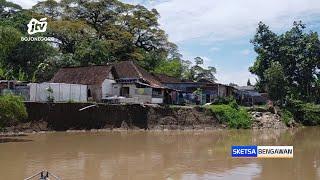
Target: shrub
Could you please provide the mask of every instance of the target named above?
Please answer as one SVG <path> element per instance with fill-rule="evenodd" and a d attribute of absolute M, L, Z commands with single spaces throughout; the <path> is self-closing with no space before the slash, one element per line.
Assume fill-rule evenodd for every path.
<path fill-rule="evenodd" d="M 303 123 L 306 125 L 320 125 L 320 105 L 318 105 L 311 103 L 306 103 L 308 104 L 304 104 L 303 107 L 302 111 L 304 112 L 303 117 Z"/>
<path fill-rule="evenodd" d="M 231 128 L 245 128 L 243 129 L 249 128 L 251 127 L 251 123 L 252 123 L 251 119 L 246 110 L 242 108 L 238 109 L 230 105 L 227 105 L 224 104 L 220 105 L 212 105 L 208 106 L 208 108 L 211 112 L 212 114 L 216 116 L 220 123 L 225 123 Z"/>
<path fill-rule="evenodd" d="M 289 111 L 286 109 L 282 109 L 280 113 L 282 121 L 283 121 L 288 127 L 290 123 L 293 119 L 293 114 Z"/>
<path fill-rule="evenodd" d="M 9 94 L 7 95 L 0 96 L 0 127 L 11 125 L 26 118 L 27 118 L 27 113 L 26 108 L 21 97 Z"/>
<path fill-rule="evenodd" d="M 293 115 L 295 119 L 305 125 L 320 125 L 320 105 L 319 105 L 312 103 L 305 103 L 301 101 L 297 100 L 289 100 L 287 104 L 287 108 Z"/>

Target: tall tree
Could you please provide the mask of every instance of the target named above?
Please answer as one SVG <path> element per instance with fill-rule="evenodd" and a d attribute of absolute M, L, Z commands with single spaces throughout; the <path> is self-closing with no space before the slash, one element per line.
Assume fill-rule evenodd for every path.
<path fill-rule="evenodd" d="M 257 32 L 252 41 L 255 50 L 258 55 L 253 66 L 249 68 L 250 72 L 257 75 L 259 79 L 257 83 L 262 90 L 270 89 L 270 78 L 266 78 L 266 75 L 271 73 L 264 73 L 270 68 L 272 63 L 278 63 L 283 69 L 283 77 L 285 82 L 287 82 L 287 90 L 291 97 L 303 100 L 313 101 L 315 94 L 315 85 L 318 79 L 320 71 L 319 72 L 320 52 L 320 41 L 317 33 L 311 31 L 307 33 L 305 31 L 305 25 L 301 22 L 294 22 L 293 27 L 288 31 L 281 35 L 277 35 L 270 30 L 268 26 L 260 22 L 257 29 Z M 280 67 L 274 67 L 271 69 L 276 69 Z"/>
<path fill-rule="evenodd" d="M 12 14 L 14 14 L 18 11 L 22 10 L 22 7 L 17 4 L 15 4 L 15 3 L 4 0 L 0 0 L 0 18 L 10 18 Z"/>
<path fill-rule="evenodd" d="M 195 61 L 195 65 L 191 66 L 186 75 L 186 78 L 192 80 L 197 81 L 201 79 L 205 79 L 211 81 L 215 81 L 216 79 L 214 75 L 216 72 L 216 71 L 215 67 L 208 66 L 210 67 L 204 68 L 202 67 L 204 62 L 203 63 L 203 59 L 201 57 L 197 57 L 193 60 Z"/>

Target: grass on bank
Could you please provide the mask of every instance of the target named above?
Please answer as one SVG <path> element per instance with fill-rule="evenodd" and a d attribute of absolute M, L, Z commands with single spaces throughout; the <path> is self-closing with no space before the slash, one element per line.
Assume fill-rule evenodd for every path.
<path fill-rule="evenodd" d="M 250 128 L 252 123 L 250 116 L 245 108 L 241 107 L 239 107 L 235 100 L 231 100 L 227 102 L 220 102 L 211 105 L 205 106 L 209 111 L 212 115 L 213 115 L 218 119 L 220 123 L 227 124 L 229 128 L 246 129 Z"/>
<path fill-rule="evenodd" d="M 28 116 L 26 108 L 22 98 L 20 96 L 10 95 L 12 94 L 8 94 L 6 95 L 0 95 L 0 128 L 2 127 L 9 126 L 15 123 L 24 119 Z"/>

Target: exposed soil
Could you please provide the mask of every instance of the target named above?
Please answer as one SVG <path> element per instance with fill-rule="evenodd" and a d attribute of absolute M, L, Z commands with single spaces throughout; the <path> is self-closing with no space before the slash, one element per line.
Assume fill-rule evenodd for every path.
<path fill-rule="evenodd" d="M 46 131 L 71 131 L 100 129 L 111 130 L 178 130 L 206 130 L 227 128 L 227 126 L 219 123 L 215 117 L 206 112 L 205 108 L 184 106 L 178 107 L 170 107 L 155 105 L 112 105 L 100 104 L 95 107 L 82 111 L 78 110 L 93 104 L 86 103 L 60 103 L 56 104 L 38 103 L 26 103 L 29 118 L 23 122 L 10 127 L 5 128 L 3 132 L 23 132 L 28 133 Z M 284 129 L 288 127 L 282 122 L 280 116 L 272 112 L 264 111 L 261 112 L 255 111 L 250 112 L 253 122 L 252 129 Z"/>
<path fill-rule="evenodd" d="M 149 108 L 148 115 L 148 129 L 168 129 L 172 130 L 179 129 L 183 130 L 186 129 L 213 129 L 224 127 L 212 116 L 207 114 L 203 108 L 189 107 L 176 107 L 172 108 L 160 107 Z"/>

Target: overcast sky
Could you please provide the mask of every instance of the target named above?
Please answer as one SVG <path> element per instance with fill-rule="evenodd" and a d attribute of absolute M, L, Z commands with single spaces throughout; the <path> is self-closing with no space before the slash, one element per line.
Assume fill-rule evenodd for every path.
<path fill-rule="evenodd" d="M 308 28 L 314 31 L 320 32 L 320 0 L 123 0 L 123 2 L 135 4 L 139 3 L 150 8 L 156 8 L 159 12 L 161 16 L 160 21 L 162 28 L 169 34 L 169 39 L 178 45 L 181 52 L 186 59 L 192 60 L 194 57 L 199 56 L 205 60 L 205 65 L 215 66 L 217 69 L 217 77 L 219 82 L 228 84 L 232 82 L 242 85 L 246 84 L 249 77 L 253 82 L 255 77 L 248 72 L 248 67 L 252 65 L 256 56 L 250 41 L 254 34 L 259 20 L 269 25 L 272 30 L 279 33 L 289 29 L 294 21 L 302 20 L 306 24 Z M 25 8 L 29 8 L 37 2 L 37 0 L 11 0 Z"/>

